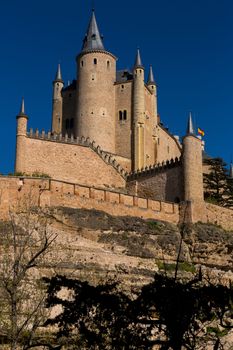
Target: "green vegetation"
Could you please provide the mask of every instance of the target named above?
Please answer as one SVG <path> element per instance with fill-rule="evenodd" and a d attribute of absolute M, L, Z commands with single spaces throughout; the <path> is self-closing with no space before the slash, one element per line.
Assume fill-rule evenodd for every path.
<path fill-rule="evenodd" d="M 162 224 L 160 222 L 156 221 L 148 221 L 147 224 L 148 227 L 153 230 L 161 230 L 162 228 Z"/>
<path fill-rule="evenodd" d="M 164 270 L 167 272 L 175 271 L 176 267 L 176 263 L 167 263 L 160 261 L 162 260 L 157 260 L 159 261 L 156 261 L 157 267 L 158 265 L 159 270 Z M 179 262 L 178 265 L 178 270 L 181 271 L 195 273 L 196 270 L 194 265 L 190 263 L 186 262 Z"/>
<path fill-rule="evenodd" d="M 226 167 L 226 163 L 220 158 L 212 158 L 205 160 L 205 164 L 209 166 L 209 172 L 206 174 L 204 174 L 204 181 L 205 187 L 204 196 L 206 201 L 213 204 L 220 205 L 226 207 L 233 207 L 233 179 L 230 178 Z"/>
<path fill-rule="evenodd" d="M 218 338 L 220 338 L 226 335 L 227 335 L 228 331 L 227 329 L 220 330 L 219 327 L 207 327 L 206 330 L 207 333 L 211 333 L 215 334 Z"/>

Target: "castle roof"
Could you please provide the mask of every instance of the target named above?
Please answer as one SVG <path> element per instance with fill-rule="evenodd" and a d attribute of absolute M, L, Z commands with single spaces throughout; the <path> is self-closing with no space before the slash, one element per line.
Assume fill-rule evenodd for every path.
<path fill-rule="evenodd" d="M 58 66 L 55 78 L 55 82 L 63 82 L 61 72 L 61 68 L 59 63 Z"/>
<path fill-rule="evenodd" d="M 92 10 L 92 14 L 88 27 L 87 32 L 83 41 L 82 52 L 87 52 L 95 50 L 101 50 L 105 51 L 105 50 L 102 39 L 104 38 L 100 35 L 95 15 L 94 10 Z"/>
<path fill-rule="evenodd" d="M 137 52 L 135 61 L 134 68 L 144 68 L 142 64 L 140 53 L 140 51 L 141 50 L 137 49 Z"/>
<path fill-rule="evenodd" d="M 150 68 L 148 78 L 147 84 L 150 85 L 155 85 L 155 82 L 153 72 L 152 66 L 150 64 Z"/>
<path fill-rule="evenodd" d="M 129 81 L 131 81 L 133 79 L 133 75 L 131 71 L 127 69 L 123 69 L 125 70 L 120 70 L 116 72 L 116 82 L 119 83 L 123 83 Z"/>
<path fill-rule="evenodd" d="M 187 135 L 191 135 L 189 134 L 193 135 L 195 134 L 193 125 L 192 116 L 191 112 L 190 111 L 188 122 L 186 133 Z"/>

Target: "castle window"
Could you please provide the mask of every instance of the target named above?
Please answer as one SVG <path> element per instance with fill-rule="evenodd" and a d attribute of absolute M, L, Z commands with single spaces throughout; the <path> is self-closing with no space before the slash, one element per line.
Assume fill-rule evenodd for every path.
<path fill-rule="evenodd" d="M 68 130 L 70 126 L 70 122 L 69 119 L 66 119 L 65 124 L 66 130 Z"/>
<path fill-rule="evenodd" d="M 119 120 L 122 121 L 123 119 L 123 112 L 121 111 L 119 111 Z"/>
<path fill-rule="evenodd" d="M 82 59 L 81 64 L 82 68 L 84 64 L 83 60 Z"/>
<path fill-rule="evenodd" d="M 124 89 L 124 85 L 121 85 L 121 88 Z"/>
<path fill-rule="evenodd" d="M 71 118 L 70 121 L 70 128 L 72 129 L 74 126 L 74 118 Z"/>
<path fill-rule="evenodd" d="M 97 59 L 95 57 L 93 61 L 96 66 L 97 64 Z"/>
<path fill-rule="evenodd" d="M 107 61 L 107 67 L 109 70 L 110 66 L 110 61 Z"/>
<path fill-rule="evenodd" d="M 124 110 L 123 115 L 123 120 L 126 120 L 127 118 L 127 112 L 128 111 Z"/>

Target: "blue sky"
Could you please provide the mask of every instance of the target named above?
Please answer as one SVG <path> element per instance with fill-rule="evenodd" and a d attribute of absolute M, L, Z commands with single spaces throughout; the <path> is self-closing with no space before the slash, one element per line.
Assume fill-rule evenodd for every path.
<path fill-rule="evenodd" d="M 205 130 L 206 151 L 212 156 L 222 156 L 228 163 L 233 153 L 233 0 L 119 0 L 115 1 L 95 0 L 95 11 L 100 30 L 104 37 L 104 47 L 118 57 L 118 68 L 131 68 L 135 60 L 136 47 L 140 47 L 142 60 L 148 74 L 149 65 L 152 64 L 156 81 L 158 85 L 158 108 L 161 119 L 171 132 L 182 136 L 185 132 L 188 112 L 192 111 L 197 126 Z M 0 173 L 7 173 L 13 171 L 14 163 L 16 116 L 19 110 L 21 96 L 25 97 L 26 112 L 29 116 L 29 127 L 50 130 L 51 121 L 52 81 L 55 75 L 57 64 L 61 63 L 63 78 L 66 82 L 75 78 L 76 72 L 75 57 L 80 52 L 82 41 L 89 21 L 93 0 L 69 0 L 68 2 L 59 0 L 10 0 L 0 3 L 0 41 L 1 45 L 0 68 L 1 133 L 0 144 Z"/>

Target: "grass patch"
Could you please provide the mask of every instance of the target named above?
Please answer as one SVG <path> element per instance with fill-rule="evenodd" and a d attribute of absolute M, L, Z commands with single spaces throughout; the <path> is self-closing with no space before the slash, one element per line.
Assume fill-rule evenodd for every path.
<path fill-rule="evenodd" d="M 227 329 L 221 330 L 217 327 L 207 327 L 207 330 L 206 328 L 207 333 L 214 333 L 218 338 L 219 336 L 219 338 L 224 336 L 227 335 L 228 331 Z"/>
<path fill-rule="evenodd" d="M 159 260 L 156 263 L 159 269 L 160 270 L 164 270 L 168 272 L 175 271 L 176 267 L 176 263 L 165 263 Z M 183 271 L 188 272 L 195 273 L 196 270 L 194 265 L 190 263 L 186 262 L 179 262 L 178 265 L 178 269 L 179 271 Z"/>
<path fill-rule="evenodd" d="M 147 221 L 146 223 L 148 227 L 149 228 L 153 230 L 161 230 L 162 228 L 162 224 L 160 222 L 156 221 Z"/>

